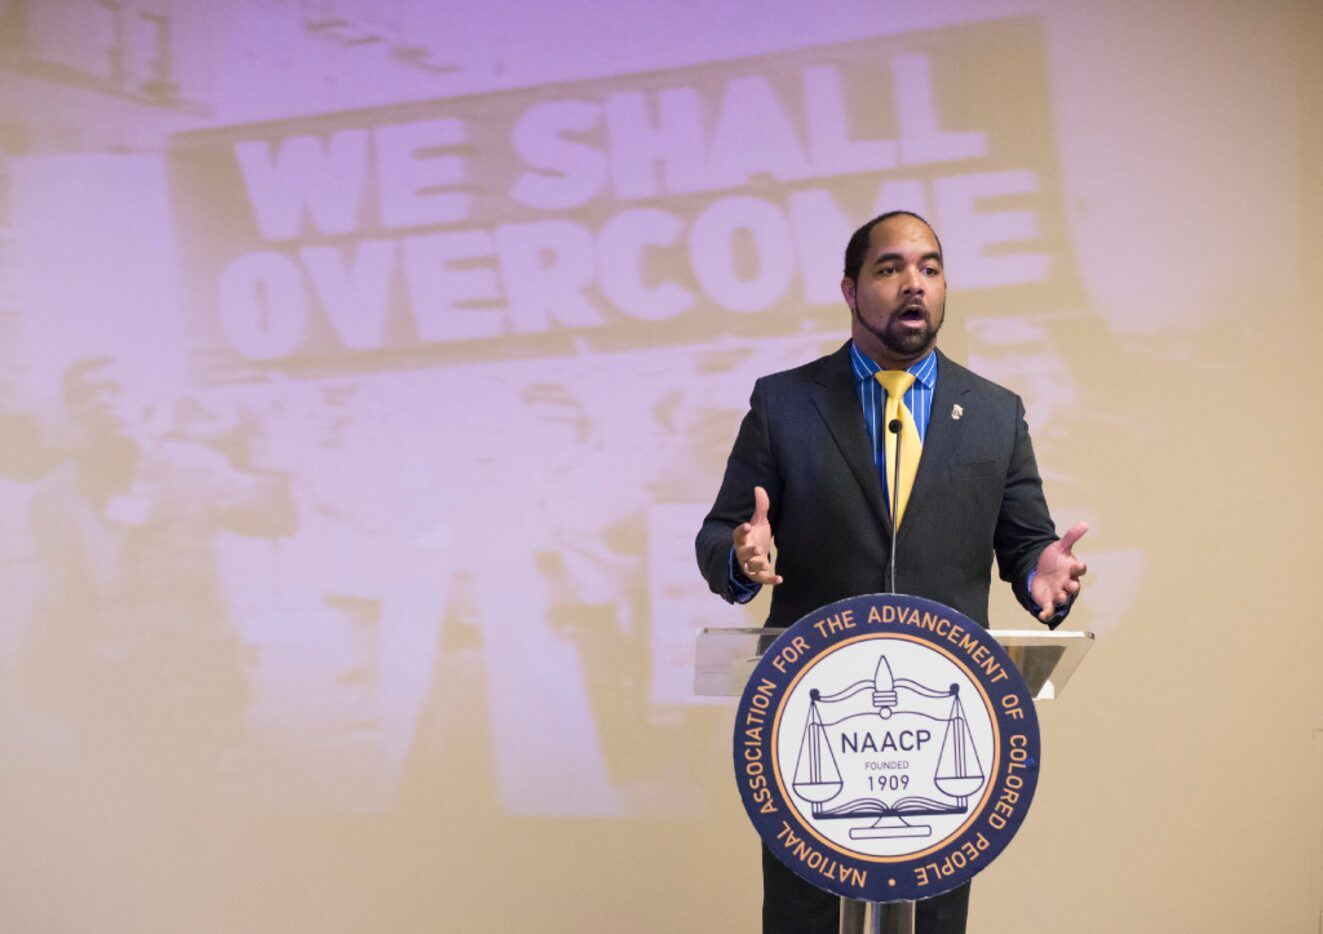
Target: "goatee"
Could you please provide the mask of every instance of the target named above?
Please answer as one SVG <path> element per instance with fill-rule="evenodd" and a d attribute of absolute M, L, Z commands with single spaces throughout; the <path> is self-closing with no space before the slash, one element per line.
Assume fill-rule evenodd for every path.
<path fill-rule="evenodd" d="M 941 323 L 934 327 L 929 309 L 923 308 L 924 327 L 917 329 L 904 326 L 901 319 L 905 309 L 901 309 L 888 316 L 885 327 L 879 328 L 864 318 L 856 306 L 854 310 L 855 317 L 863 327 L 876 337 L 887 349 L 901 357 L 916 357 L 933 344 L 941 328 Z"/>

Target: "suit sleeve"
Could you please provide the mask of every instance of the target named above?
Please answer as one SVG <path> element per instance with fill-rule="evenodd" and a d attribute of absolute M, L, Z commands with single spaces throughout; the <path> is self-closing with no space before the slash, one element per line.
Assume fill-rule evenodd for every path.
<path fill-rule="evenodd" d="M 1011 585 L 1017 599 L 1026 610 L 1036 615 L 1037 610 L 1028 590 L 1028 580 L 1043 549 L 1058 539 L 1043 493 L 1021 400 L 1016 396 L 1015 441 L 1008 467 L 1002 502 L 994 535 L 994 544 L 1000 576 Z M 1059 619 L 1047 624 L 1054 629 Z"/>
<path fill-rule="evenodd" d="M 705 519 L 696 539 L 696 552 L 698 564 L 712 591 L 730 602 L 735 602 L 737 595 L 731 588 L 729 559 L 734 529 L 749 519 L 754 511 L 754 486 L 762 486 L 767 490 L 770 501 L 769 521 L 775 531 L 783 486 L 774 455 L 764 383 L 761 379 L 755 385 L 750 401 L 750 410 L 744 417 L 726 465 L 724 476 L 715 502 Z"/>

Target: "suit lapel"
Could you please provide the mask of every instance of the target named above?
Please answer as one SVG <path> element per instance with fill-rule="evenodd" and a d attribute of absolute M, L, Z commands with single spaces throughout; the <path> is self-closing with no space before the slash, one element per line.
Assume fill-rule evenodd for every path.
<path fill-rule="evenodd" d="M 906 515 L 912 516 L 922 511 L 924 501 L 938 489 L 944 481 L 949 466 L 960 447 L 961 438 L 960 421 L 954 415 L 956 406 L 969 407 L 968 395 L 972 388 L 967 371 L 938 351 L 937 382 L 931 407 L 928 427 L 914 484 L 906 509 Z"/>
<path fill-rule="evenodd" d="M 889 534 L 890 528 L 889 513 L 883 500 L 879 475 L 872 457 L 871 446 L 862 415 L 854 380 L 848 341 L 839 351 L 822 360 L 812 373 L 814 383 L 812 401 L 825 422 L 853 476 L 861 488 L 875 516 Z"/>

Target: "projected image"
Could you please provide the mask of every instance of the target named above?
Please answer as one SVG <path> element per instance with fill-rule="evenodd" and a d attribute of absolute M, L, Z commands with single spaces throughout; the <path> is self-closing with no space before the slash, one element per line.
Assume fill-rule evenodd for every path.
<path fill-rule="evenodd" d="M 1089 562 L 1115 584 L 1080 620 L 1102 630 L 1121 617 L 1142 576 L 1142 552 L 1106 534 L 1097 469 L 1074 445 L 1091 405 L 1081 342 L 1112 340 L 1107 317 L 1089 305 L 1063 188 L 1041 23 L 1027 17 L 832 43 L 636 73 L 602 72 L 538 88 L 493 80 L 459 94 L 430 91 L 450 67 L 444 50 L 404 40 L 430 21 L 423 4 L 382 4 L 380 16 L 317 17 L 333 4 L 235 4 L 228 13 L 167 4 L 157 13 L 93 3 L 25 4 L 19 90 L 5 99 L 24 144 L 4 155 L 2 513 L 6 606 L 0 640 L 5 770 L 122 798 L 140 785 L 144 766 L 190 793 L 286 813 L 386 814 L 407 795 L 461 801 L 513 816 L 701 815 L 713 807 L 693 735 L 722 732 L 720 709 L 691 693 L 694 631 L 704 625 L 757 625 L 755 613 L 713 599 L 693 564 L 693 543 L 755 378 L 834 350 L 849 331 L 839 287 L 841 250 L 855 225 L 885 209 L 923 212 L 941 233 L 952 291 L 944 348 L 1024 396 L 1059 515 L 1100 525 Z M 354 85 L 320 56 L 361 47 L 382 55 L 378 78 Z M 63 121 L 60 100 L 96 127 L 68 146 L 46 146 Z M 133 30 L 95 29 L 131 13 Z M 1103 427 L 1126 433 L 1134 412 Z"/>

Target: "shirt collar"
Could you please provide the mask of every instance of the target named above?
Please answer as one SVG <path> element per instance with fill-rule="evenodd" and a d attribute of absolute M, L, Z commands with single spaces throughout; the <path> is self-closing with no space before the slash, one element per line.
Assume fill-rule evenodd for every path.
<path fill-rule="evenodd" d="M 875 374 L 883 369 L 859 349 L 857 344 L 851 340 L 851 361 L 856 383 L 873 379 Z M 915 375 L 916 382 L 931 391 L 935 385 L 937 365 L 935 350 L 930 352 L 906 370 Z"/>

